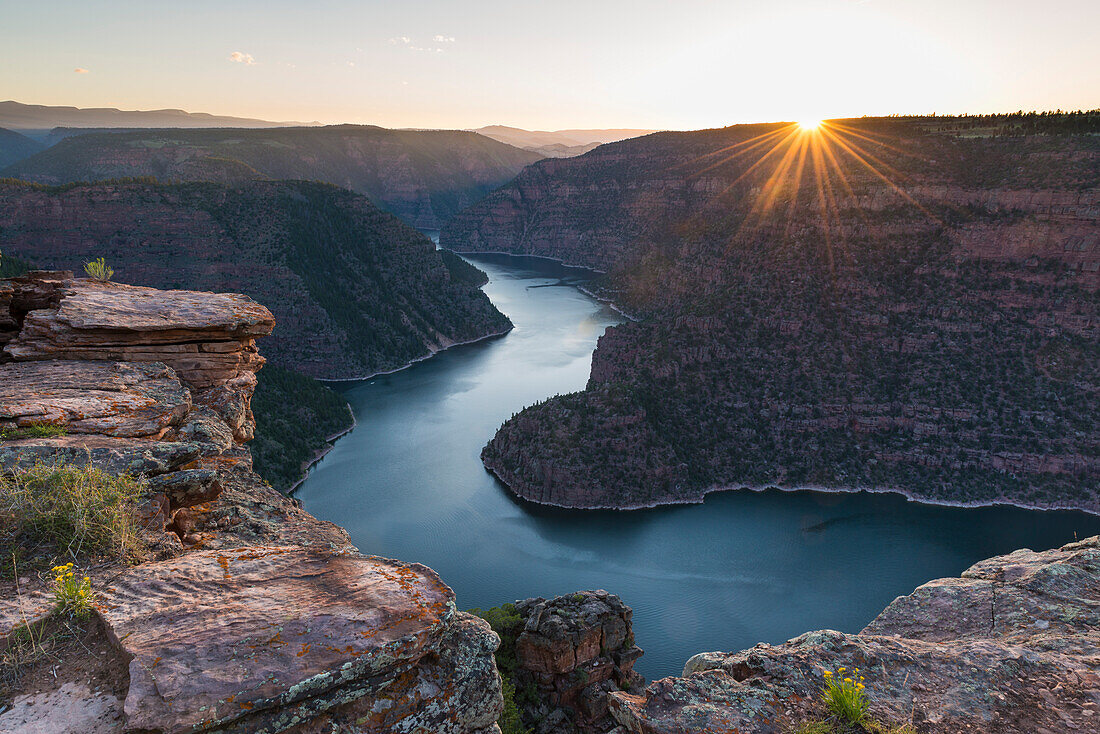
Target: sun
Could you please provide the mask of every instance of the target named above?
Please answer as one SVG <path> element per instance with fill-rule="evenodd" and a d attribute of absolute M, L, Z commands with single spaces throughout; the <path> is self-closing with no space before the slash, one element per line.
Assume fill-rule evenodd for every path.
<path fill-rule="evenodd" d="M 819 129 L 822 123 L 822 120 L 802 120 L 798 122 L 799 128 L 803 131 L 810 132 Z"/>

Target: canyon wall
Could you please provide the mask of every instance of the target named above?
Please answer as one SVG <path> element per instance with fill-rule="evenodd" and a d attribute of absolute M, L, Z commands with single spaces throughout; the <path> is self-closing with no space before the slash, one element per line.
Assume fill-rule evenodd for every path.
<path fill-rule="evenodd" d="M 32 261 L 38 266 L 80 271 L 86 261 L 103 256 L 121 281 L 150 287 L 242 292 L 270 306 L 281 327 L 265 343 L 265 352 L 274 362 L 316 378 L 350 378 L 395 369 L 447 346 L 505 331 L 512 325 L 465 276 L 455 277 L 427 238 L 354 193 L 330 185 L 302 182 L 243 182 L 232 185 L 205 183 L 167 185 L 133 182 L 82 184 L 54 188 L 12 182 L 0 183 L 0 252 Z"/>
<path fill-rule="evenodd" d="M 246 442 L 254 432 L 249 400 L 262 362 L 254 340 L 270 333 L 275 323 L 270 311 L 244 295 L 167 291 L 73 278 L 71 273 L 53 271 L 0 281 L 0 470 L 9 472 L 58 462 L 142 478 L 142 562 L 133 566 L 119 559 L 90 559 L 99 634 L 87 642 L 103 654 L 80 653 L 56 666 L 48 684 L 16 691 L 0 714 L 0 731 L 161 732 L 442 732 L 491 734 L 502 705 L 500 683 L 492 658 L 499 641 L 485 622 L 456 610 L 453 593 L 428 567 L 359 554 L 341 528 L 310 516 L 253 474 Z M 50 616 L 52 601 L 46 582 L 23 570 L 0 598 L 0 646 L 12 645 L 22 629 Z M 54 435 L 36 436 L 33 427 L 50 426 Z"/>
<path fill-rule="evenodd" d="M 517 495 L 533 501 L 561 506 L 630 508 L 699 500 L 716 489 L 768 487 L 891 490 L 925 500 L 969 504 L 1002 502 L 1100 511 L 1100 371 L 1100 143 L 1095 135 L 974 136 L 941 130 L 930 120 L 869 120 L 834 122 L 814 133 L 786 125 L 754 125 L 688 133 L 661 133 L 605 146 L 576 159 L 541 161 L 453 221 L 442 232 L 440 243 L 459 252 L 489 250 L 548 256 L 607 272 L 596 290 L 637 319 L 609 329 L 598 344 L 587 389 L 531 407 L 506 423 L 482 453 L 485 462 Z"/>
<path fill-rule="evenodd" d="M 38 154 L 9 166 L 2 174 L 29 181 L 51 184 L 130 177 L 151 176 L 164 181 L 215 181 L 223 183 L 262 179 L 324 181 L 358 192 L 418 229 L 437 229 L 459 211 L 513 178 L 523 167 L 543 157 L 472 132 L 431 130 L 391 130 L 373 126 L 341 125 L 336 126 L 262 129 L 141 130 L 92 133 L 71 137 Z"/>

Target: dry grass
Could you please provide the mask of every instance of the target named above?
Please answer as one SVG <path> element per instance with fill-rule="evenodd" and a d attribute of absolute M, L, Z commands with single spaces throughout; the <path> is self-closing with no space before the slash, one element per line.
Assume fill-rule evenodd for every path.
<path fill-rule="evenodd" d="M 89 558 L 108 556 L 121 560 L 139 557 L 143 548 L 134 514 L 143 490 L 141 482 L 128 476 L 115 476 L 94 468 L 36 464 L 32 469 L 0 476 L 0 550 L 5 558 L 16 556 L 38 560 Z"/>

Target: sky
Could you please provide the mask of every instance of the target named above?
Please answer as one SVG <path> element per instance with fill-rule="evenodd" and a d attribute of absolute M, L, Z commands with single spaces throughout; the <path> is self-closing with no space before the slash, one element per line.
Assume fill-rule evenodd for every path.
<path fill-rule="evenodd" d="M 134 1 L 0 0 L 0 98 L 35 104 L 142 109 L 168 108 L 278 120 L 365 123 L 394 127 L 470 128 L 497 123 L 532 129 L 596 128 L 699 129 L 736 123 L 936 112 L 940 114 L 1100 107 L 1100 2 L 1094 0 L 603 0 L 539 2 L 396 0 Z"/>

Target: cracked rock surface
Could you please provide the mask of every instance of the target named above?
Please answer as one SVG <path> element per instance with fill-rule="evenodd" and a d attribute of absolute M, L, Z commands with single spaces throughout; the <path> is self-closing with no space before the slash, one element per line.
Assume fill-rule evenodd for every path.
<path fill-rule="evenodd" d="M 655 681 L 641 696 L 611 693 L 611 713 L 626 730 L 640 734 L 672 734 L 699 731 L 779 734 L 796 723 L 822 714 L 820 698 L 824 670 L 860 669 L 866 680 L 871 715 L 884 722 L 911 723 L 918 732 L 1026 734 L 1100 731 L 1100 536 L 1044 552 L 1024 550 L 978 562 L 959 577 L 932 581 L 897 599 L 856 636 L 828 630 L 808 633 L 780 645 L 761 644 L 738 653 L 704 653 L 689 659 L 682 676 Z"/>

